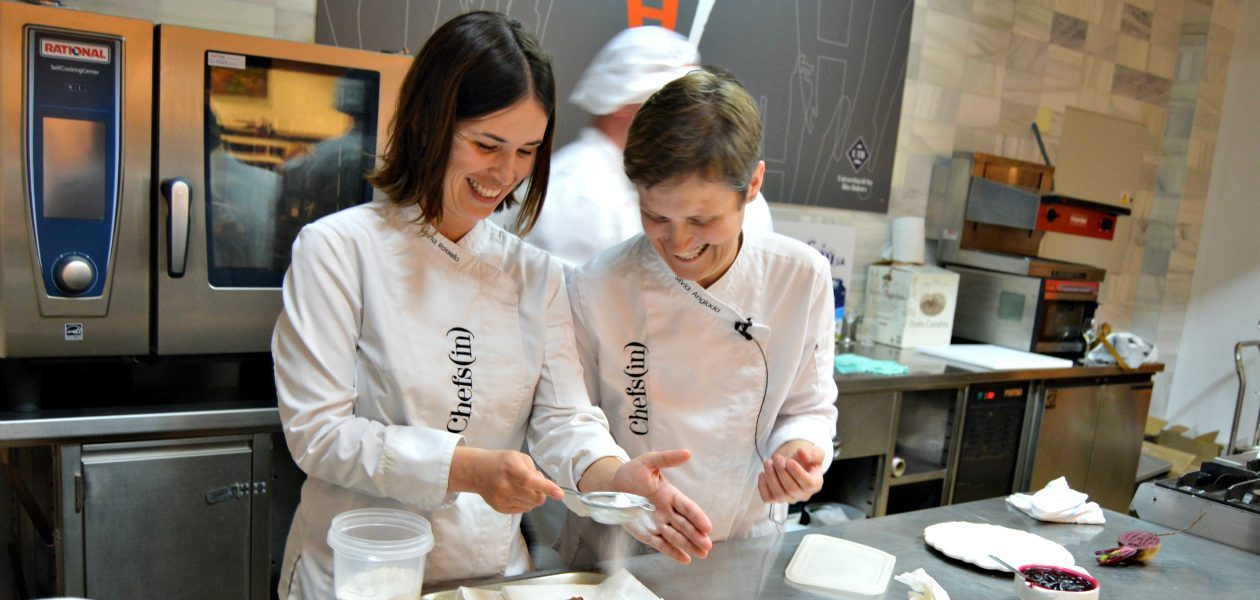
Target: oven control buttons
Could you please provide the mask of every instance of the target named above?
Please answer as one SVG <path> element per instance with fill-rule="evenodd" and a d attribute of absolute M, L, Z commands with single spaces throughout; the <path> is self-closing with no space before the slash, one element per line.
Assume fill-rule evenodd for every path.
<path fill-rule="evenodd" d="M 54 266 L 54 278 L 57 285 L 65 294 L 80 294 L 90 288 L 95 279 L 95 269 L 90 261 L 85 257 L 77 255 L 68 255 L 59 258 Z"/>

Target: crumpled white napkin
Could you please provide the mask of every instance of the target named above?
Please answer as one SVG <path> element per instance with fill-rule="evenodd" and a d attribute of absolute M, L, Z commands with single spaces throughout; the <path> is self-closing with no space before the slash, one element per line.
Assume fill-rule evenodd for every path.
<path fill-rule="evenodd" d="M 1031 495 L 1019 493 L 1013 494 L 1005 499 L 1008 503 L 1036 519 L 1050 522 L 1084 524 L 1105 524 L 1105 518 L 1101 508 L 1097 503 L 1088 501 L 1088 495 L 1070 488 L 1064 476 L 1051 481 L 1041 490 Z"/>
<path fill-rule="evenodd" d="M 908 592 L 908 600 L 949 600 L 949 595 L 924 569 L 920 568 L 912 572 L 906 572 L 894 577 L 895 580 L 908 586 L 912 589 Z"/>

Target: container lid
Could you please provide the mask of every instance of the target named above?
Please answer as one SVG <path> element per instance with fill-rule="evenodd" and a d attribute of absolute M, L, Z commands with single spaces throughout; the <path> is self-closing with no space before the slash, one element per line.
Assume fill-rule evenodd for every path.
<path fill-rule="evenodd" d="M 804 536 L 786 570 L 786 580 L 800 585 L 838 591 L 862 597 L 880 598 L 886 590 L 897 557 L 880 550 L 843 539 L 817 534 L 809 534 Z"/>
<path fill-rule="evenodd" d="M 410 512 L 395 509 L 371 508 L 351 510 L 341 513 L 332 520 L 327 537 L 328 544 L 336 553 L 362 560 L 389 561 L 418 558 L 433 549 L 434 541 L 431 525 L 425 518 Z"/>

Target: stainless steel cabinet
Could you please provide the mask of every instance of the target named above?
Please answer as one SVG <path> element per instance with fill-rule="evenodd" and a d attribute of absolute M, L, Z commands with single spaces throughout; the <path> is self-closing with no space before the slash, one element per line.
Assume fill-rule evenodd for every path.
<path fill-rule="evenodd" d="M 1136 376 L 1132 379 L 1118 378 L 1102 381 L 1090 380 L 1047 381 L 1030 485 L 1030 489 L 1040 489 L 1051 480 L 1065 475 L 1071 487 L 1089 494 L 1090 499 L 1109 509 L 1126 512 L 1132 499 L 1144 428 L 1153 386 L 1148 376 Z"/>
<path fill-rule="evenodd" d="M 271 439 L 268 434 L 59 446 L 60 541 L 57 555 L 65 594 L 95 598 L 180 598 L 265 599 L 270 593 L 268 482 L 271 471 Z"/>
<path fill-rule="evenodd" d="M 837 425 L 837 443 L 839 447 L 836 458 L 845 459 L 887 454 L 892 436 L 896 402 L 895 393 L 841 394 L 837 400 L 837 408 L 839 415 Z"/>

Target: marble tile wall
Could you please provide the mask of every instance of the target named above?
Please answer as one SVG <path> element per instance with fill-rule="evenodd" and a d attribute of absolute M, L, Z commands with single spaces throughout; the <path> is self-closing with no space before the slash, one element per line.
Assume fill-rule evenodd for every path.
<path fill-rule="evenodd" d="M 916 0 L 908 70 L 889 214 L 873 215 L 845 211 L 774 206 L 775 218 L 853 224 L 860 230 L 853 289 L 862 289 L 865 266 L 879 257 L 890 217 L 925 214 L 931 165 L 958 150 L 990 152 L 1039 163 L 1041 156 L 1029 130 L 1030 122 L 1039 121 L 1050 157 L 1056 157 L 1065 109 L 1074 107 L 1144 123 L 1150 135 L 1143 147 L 1144 176 L 1134 195 L 1132 236 L 1125 243 L 1123 269 L 1110 273 L 1103 288 L 1101 317 L 1120 329 L 1128 329 L 1157 342 L 1171 369 L 1179 339 L 1201 222 L 1239 0 Z"/>
<path fill-rule="evenodd" d="M 1186 0 L 1182 23 L 1182 40 L 1174 59 L 1175 68 L 1170 93 L 1169 119 L 1166 127 L 1153 213 L 1161 227 L 1161 236 L 1147 244 L 1141 270 L 1141 280 L 1152 306 L 1143 305 L 1140 313 L 1135 313 L 1135 330 L 1153 331 L 1167 369 L 1165 376 L 1157 379 L 1152 401 L 1152 413 L 1163 414 L 1168 405 L 1172 379 L 1176 377 L 1178 355 L 1180 351 L 1206 203 L 1226 84 L 1225 76 L 1234 35 L 1233 26 L 1237 20 L 1238 2 L 1227 0 Z"/>

